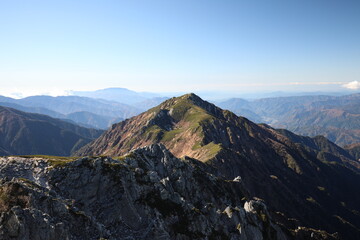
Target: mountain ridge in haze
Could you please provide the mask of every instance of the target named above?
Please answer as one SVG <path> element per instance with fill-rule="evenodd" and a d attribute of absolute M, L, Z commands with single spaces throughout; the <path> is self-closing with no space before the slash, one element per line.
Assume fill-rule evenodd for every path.
<path fill-rule="evenodd" d="M 311 136 L 323 135 L 332 141 L 342 146 L 355 143 L 360 142 L 360 93 L 355 93 L 350 95 L 336 96 L 328 96 L 324 95 L 314 96 L 306 96 L 284 97 L 259 99 L 251 101 L 240 99 L 230 99 L 218 104 L 223 108 L 231 110 L 238 115 L 245 116 L 254 121 L 267 123 L 276 128 L 285 128 L 299 134 Z"/>
<path fill-rule="evenodd" d="M 103 99 L 131 105 L 148 100 L 153 98 L 162 97 L 164 97 L 160 95 L 155 93 L 145 92 L 137 92 L 124 88 L 104 88 L 106 89 L 101 89 L 93 91 L 73 91 L 72 90 L 71 95 L 87 97 L 98 99 Z"/>
<path fill-rule="evenodd" d="M 52 117 L 74 122 L 77 124 L 87 127 L 106 129 L 113 123 L 122 119 L 130 117 L 141 112 L 141 110 L 134 107 L 119 103 L 102 100 L 98 100 L 90 98 L 74 96 L 63 96 L 59 97 L 43 96 L 34 96 L 21 99 L 14 99 L 0 96 L 0 105 L 17 109 L 21 111 L 48 115 Z"/>

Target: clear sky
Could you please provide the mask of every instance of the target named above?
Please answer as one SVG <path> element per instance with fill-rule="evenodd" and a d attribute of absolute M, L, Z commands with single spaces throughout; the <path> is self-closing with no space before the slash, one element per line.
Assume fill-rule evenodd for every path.
<path fill-rule="evenodd" d="M 235 91 L 318 91 L 339 90 L 345 85 L 354 89 L 360 87 L 360 0 L 262 0 L 112 0 L 70 0 L 37 1 L 29 0 L 0 0 L 0 94 L 15 92 L 36 93 L 49 91 L 53 92 L 67 90 L 92 90 L 110 87 L 123 87 L 138 91 L 164 92 L 210 90 Z"/>

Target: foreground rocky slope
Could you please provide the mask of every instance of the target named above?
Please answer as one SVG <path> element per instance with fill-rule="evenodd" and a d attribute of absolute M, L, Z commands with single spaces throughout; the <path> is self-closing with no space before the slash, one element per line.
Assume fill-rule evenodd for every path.
<path fill-rule="evenodd" d="M 291 133 L 282 133 L 266 125 L 257 125 L 245 118 L 239 117 L 229 111 L 225 111 L 205 101 L 193 94 L 188 94 L 178 98 L 172 98 L 142 114 L 114 125 L 98 139 L 81 149 L 77 154 L 84 155 L 104 155 L 119 156 L 132 149 L 154 143 L 162 143 L 177 157 L 189 156 L 198 159 L 211 167 L 209 171 L 216 175 L 231 179 L 240 176 L 247 190 L 250 197 L 259 197 L 266 200 L 270 210 L 277 213 L 276 218 L 289 228 L 295 228 L 300 225 L 326 230 L 331 233 L 338 232 L 343 239 L 360 238 L 360 207 L 358 203 L 360 199 L 360 193 L 354 189 L 360 189 L 360 176 L 358 168 L 359 164 L 354 158 L 339 147 L 323 138 L 304 138 Z"/>
<path fill-rule="evenodd" d="M 291 231 L 283 230 L 273 222 L 264 202 L 257 200 L 247 200 L 246 192 L 240 178 L 226 181 L 204 171 L 206 165 L 189 158 L 182 160 L 176 158 L 161 145 L 153 145 L 136 151 L 116 160 L 102 157 L 96 158 L 83 158 L 76 160 L 68 158 L 52 158 L 48 159 L 11 157 L 0 158 L 0 239 L 38 240 L 43 239 L 250 239 L 305 239 L 312 236 L 316 239 L 331 239 L 334 237 L 322 232 L 301 228 Z"/>

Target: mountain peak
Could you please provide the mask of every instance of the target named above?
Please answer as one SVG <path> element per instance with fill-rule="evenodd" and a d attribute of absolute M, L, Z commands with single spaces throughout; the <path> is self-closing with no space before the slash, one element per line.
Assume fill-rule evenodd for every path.
<path fill-rule="evenodd" d="M 199 105 L 209 104 L 209 103 L 202 99 L 200 97 L 193 93 L 189 93 L 178 97 L 174 97 L 169 99 L 165 101 L 161 104 L 159 106 L 165 107 L 177 104 L 177 103 L 185 101 L 192 104 L 200 106 Z"/>
<path fill-rule="evenodd" d="M 200 98 L 200 97 L 193 93 L 188 93 L 186 94 L 185 94 L 179 97 L 179 98 L 195 101 L 205 101 Z"/>
<path fill-rule="evenodd" d="M 179 157 L 190 156 L 201 160 L 206 161 L 212 158 L 221 151 L 222 147 L 219 143 L 220 137 L 214 135 L 219 135 L 218 131 L 223 124 L 230 115 L 225 111 L 202 99 L 193 93 L 189 93 L 178 97 L 174 97 L 147 111 L 137 116 L 115 125 L 106 133 L 94 143 L 80 150 L 79 155 L 87 155 L 106 154 L 114 156 L 123 154 L 132 149 L 145 146 L 154 143 L 163 143 L 175 156 Z M 214 129 L 215 133 L 207 131 L 207 125 L 213 125 L 210 128 Z M 227 138 L 225 135 L 221 138 Z"/>
<path fill-rule="evenodd" d="M 207 114 L 218 117 L 223 118 L 223 110 L 219 108 L 213 104 L 206 101 L 201 98 L 193 93 L 189 93 L 178 97 L 177 96 L 167 100 L 158 106 L 154 108 L 149 110 L 150 111 L 164 109 L 169 110 L 171 115 L 172 115 L 177 122 L 185 117 L 188 110 L 190 114 L 194 114 L 195 112 Z"/>

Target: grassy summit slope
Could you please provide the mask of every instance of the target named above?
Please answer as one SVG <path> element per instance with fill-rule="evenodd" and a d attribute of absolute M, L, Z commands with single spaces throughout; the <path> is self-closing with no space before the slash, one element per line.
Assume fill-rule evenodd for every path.
<path fill-rule="evenodd" d="M 205 104 L 208 109 L 204 108 L 204 102 L 194 94 L 188 94 L 178 98 L 172 98 L 157 106 L 137 116 L 114 125 L 96 141 L 77 152 L 81 155 L 97 155 L 101 154 L 115 156 L 121 155 L 132 149 L 148 145 L 152 143 L 162 143 L 174 153 L 176 157 L 190 156 L 201 160 L 206 161 L 214 156 L 221 150 L 221 146 L 219 142 L 208 141 L 204 130 L 204 126 L 218 122 L 226 123 L 226 119 L 222 111 L 209 103 Z"/>

